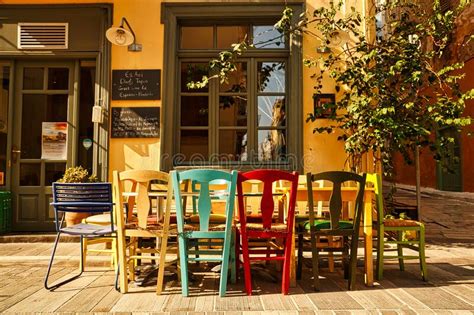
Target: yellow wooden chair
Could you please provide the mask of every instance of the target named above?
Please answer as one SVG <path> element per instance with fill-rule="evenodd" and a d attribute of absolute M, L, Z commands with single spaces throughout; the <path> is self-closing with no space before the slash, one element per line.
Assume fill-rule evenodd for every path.
<path fill-rule="evenodd" d="M 117 264 L 117 246 L 115 234 L 110 237 L 90 238 L 83 237 L 82 241 L 83 257 L 83 261 L 80 262 L 80 269 L 86 264 L 87 254 L 92 252 L 97 253 L 106 253 L 111 255 L 111 267 L 116 270 Z M 105 226 L 110 226 L 110 214 L 103 214 L 93 215 L 82 220 L 82 223 L 89 224 Z M 90 248 L 89 245 L 95 245 L 97 244 L 104 244 L 104 248 Z"/>
<path fill-rule="evenodd" d="M 118 246 L 120 291 L 124 293 L 128 292 L 128 281 L 135 281 L 135 269 L 137 260 L 156 260 L 158 256 L 151 256 L 159 253 L 159 263 L 156 293 L 161 294 L 163 287 L 164 275 L 168 245 L 168 236 L 170 232 L 170 216 L 172 197 L 172 185 L 168 174 L 163 172 L 148 170 L 131 170 L 121 172 L 113 171 L 113 184 L 116 220 L 117 224 L 117 238 Z M 163 188 L 153 191 L 153 197 L 166 198 L 166 204 L 163 213 L 151 214 L 150 186 L 153 181 Z M 157 248 L 149 248 L 139 247 L 139 238 L 155 238 L 157 242 Z"/>

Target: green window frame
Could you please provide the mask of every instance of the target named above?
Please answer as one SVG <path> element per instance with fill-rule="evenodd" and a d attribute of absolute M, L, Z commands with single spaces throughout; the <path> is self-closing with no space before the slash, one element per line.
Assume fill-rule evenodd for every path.
<path fill-rule="evenodd" d="M 257 168 L 274 168 L 296 170 L 302 170 L 302 125 L 304 118 L 302 114 L 302 50 L 300 38 L 292 38 L 283 45 L 273 45 L 263 48 L 249 49 L 238 62 L 247 63 L 247 88 L 245 92 L 223 92 L 219 90 L 219 82 L 212 79 L 206 91 L 182 91 L 181 66 L 186 63 L 207 62 L 223 49 L 217 47 L 217 27 L 224 25 L 232 26 L 248 25 L 251 35 L 254 26 L 272 25 L 281 15 L 285 5 L 255 3 L 249 4 L 191 4 L 163 3 L 162 8 L 162 21 L 165 26 L 165 41 L 163 74 L 164 86 L 162 102 L 163 124 L 161 143 L 161 169 L 167 171 L 176 166 L 189 165 L 220 165 L 244 169 Z M 219 99 L 223 97 L 242 96 L 247 98 L 247 125 L 229 126 L 219 126 Z M 245 161 L 227 160 L 223 161 L 219 158 L 219 136 L 224 131 L 247 132 L 247 157 Z M 180 116 L 182 96 L 187 97 L 196 96 L 209 97 L 208 124 L 197 126 L 183 125 Z M 208 130 L 208 157 L 201 161 L 186 161 L 180 154 L 180 141 L 182 132 L 195 131 L 202 134 L 203 130 Z M 257 84 L 258 79 L 257 66 L 261 63 L 276 63 L 281 62 L 285 64 L 285 87 L 283 91 L 258 91 Z M 284 125 L 258 126 L 258 100 L 263 97 L 276 99 L 283 98 L 286 104 L 286 121 Z M 269 161 L 263 161 L 259 152 L 258 133 L 273 132 L 285 134 L 286 158 Z M 213 37 L 207 40 L 213 47 L 181 47 L 181 28 L 191 26 L 213 27 Z M 303 10 L 303 3 L 291 4 L 297 17 Z"/>

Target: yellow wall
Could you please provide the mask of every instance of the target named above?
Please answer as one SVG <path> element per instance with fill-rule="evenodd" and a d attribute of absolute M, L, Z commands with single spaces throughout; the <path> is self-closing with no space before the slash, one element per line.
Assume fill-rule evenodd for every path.
<path fill-rule="evenodd" d="M 81 1 L 63 0 L 38 0 L 34 1 L 18 0 L 0 0 L 0 4 L 5 4 L 80 3 L 113 3 L 114 25 L 118 25 L 124 15 L 135 30 L 137 42 L 143 45 L 143 52 L 128 52 L 126 47 L 112 46 L 112 69 L 163 69 L 163 39 L 164 29 L 160 21 L 161 0 L 104 0 L 100 1 L 86 0 Z M 314 82 L 310 77 L 312 70 L 305 68 L 303 73 L 304 77 L 303 94 L 303 116 L 301 122 L 304 137 L 303 142 L 305 167 L 305 171 L 341 170 L 345 168 L 346 156 L 344 152 L 342 143 L 337 141 L 337 134 L 313 134 L 312 129 L 319 124 L 328 123 L 321 119 L 316 123 L 305 123 L 306 114 L 313 111 L 313 88 Z M 110 139 L 109 162 L 109 171 L 136 168 L 159 168 L 160 146 L 160 139 Z M 111 107 L 126 106 L 161 106 L 161 101 L 111 101 Z M 312 38 L 305 37 L 303 41 L 303 51 L 304 57 L 313 56 L 319 43 Z M 307 11 L 311 12 L 323 3 L 327 4 L 328 0 L 307 0 Z M 323 93 L 334 93 L 334 86 L 330 80 L 326 79 L 323 83 Z M 346 5 L 348 12 L 352 1 L 358 8 L 362 6 L 362 0 L 348 0 Z M 163 1 L 167 2 L 183 2 L 181 1 Z M 167 82 L 162 82 L 163 86 Z"/>
<path fill-rule="evenodd" d="M 112 45 L 112 69 L 163 69 L 163 44 L 164 30 L 163 26 L 160 22 L 160 16 L 161 2 L 150 0 L 114 0 L 114 14 L 113 23 L 115 26 L 119 25 L 122 17 L 126 17 L 135 32 L 137 43 L 142 44 L 143 50 L 140 52 L 129 52 L 126 47 Z M 159 139 L 111 139 L 109 149 L 109 175 L 114 170 L 137 169 L 158 169 L 160 157 L 160 143 Z M 111 107 L 132 106 L 161 106 L 161 101 L 111 101 Z"/>

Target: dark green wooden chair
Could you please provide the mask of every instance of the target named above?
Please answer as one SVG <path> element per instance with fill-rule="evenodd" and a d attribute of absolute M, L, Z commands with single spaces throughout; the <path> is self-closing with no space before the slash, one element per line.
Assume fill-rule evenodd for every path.
<path fill-rule="evenodd" d="M 376 198 L 377 218 L 377 229 L 378 241 L 377 252 L 376 275 L 377 280 L 383 280 L 384 259 L 398 259 L 400 271 L 404 271 L 404 259 L 419 259 L 422 279 L 427 282 L 427 269 L 425 255 L 425 227 L 423 223 L 415 220 L 393 219 L 386 219 L 382 191 L 382 182 L 380 174 L 367 174 L 367 182 L 373 184 Z M 385 249 L 385 244 L 396 244 L 398 255 L 384 255 Z M 417 256 L 403 254 L 403 248 L 409 248 L 418 252 Z M 409 231 L 415 231 L 417 237 L 414 239 L 408 239 L 407 235 Z"/>
<path fill-rule="evenodd" d="M 319 249 L 317 246 L 317 238 L 323 237 L 338 236 L 342 238 L 342 246 L 330 246 L 324 247 L 324 250 L 330 252 L 342 252 L 343 263 L 344 267 L 344 278 L 348 280 L 348 286 L 349 290 L 353 290 L 355 283 L 355 277 L 357 262 L 357 254 L 360 222 L 364 204 L 363 203 L 366 179 L 366 174 L 360 175 L 354 173 L 338 171 L 334 171 L 315 174 L 307 173 L 307 181 L 309 220 L 299 223 L 298 242 L 298 255 L 297 276 L 301 276 L 303 253 L 303 238 L 309 231 L 311 242 L 312 262 L 314 281 L 314 289 L 319 291 Z M 312 183 L 322 180 L 333 182 L 332 193 L 329 202 L 329 220 L 325 219 L 315 219 Z M 343 205 L 341 190 L 343 182 L 356 182 L 358 185 L 353 220 L 341 220 L 342 209 Z M 346 260 L 350 254 L 350 261 Z M 336 242 L 333 244 L 340 244 L 340 242 Z"/>

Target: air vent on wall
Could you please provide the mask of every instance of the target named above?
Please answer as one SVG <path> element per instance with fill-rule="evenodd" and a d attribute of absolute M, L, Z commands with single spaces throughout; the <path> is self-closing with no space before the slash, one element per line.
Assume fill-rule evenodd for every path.
<path fill-rule="evenodd" d="M 68 23 L 18 23 L 18 49 L 68 49 Z"/>

